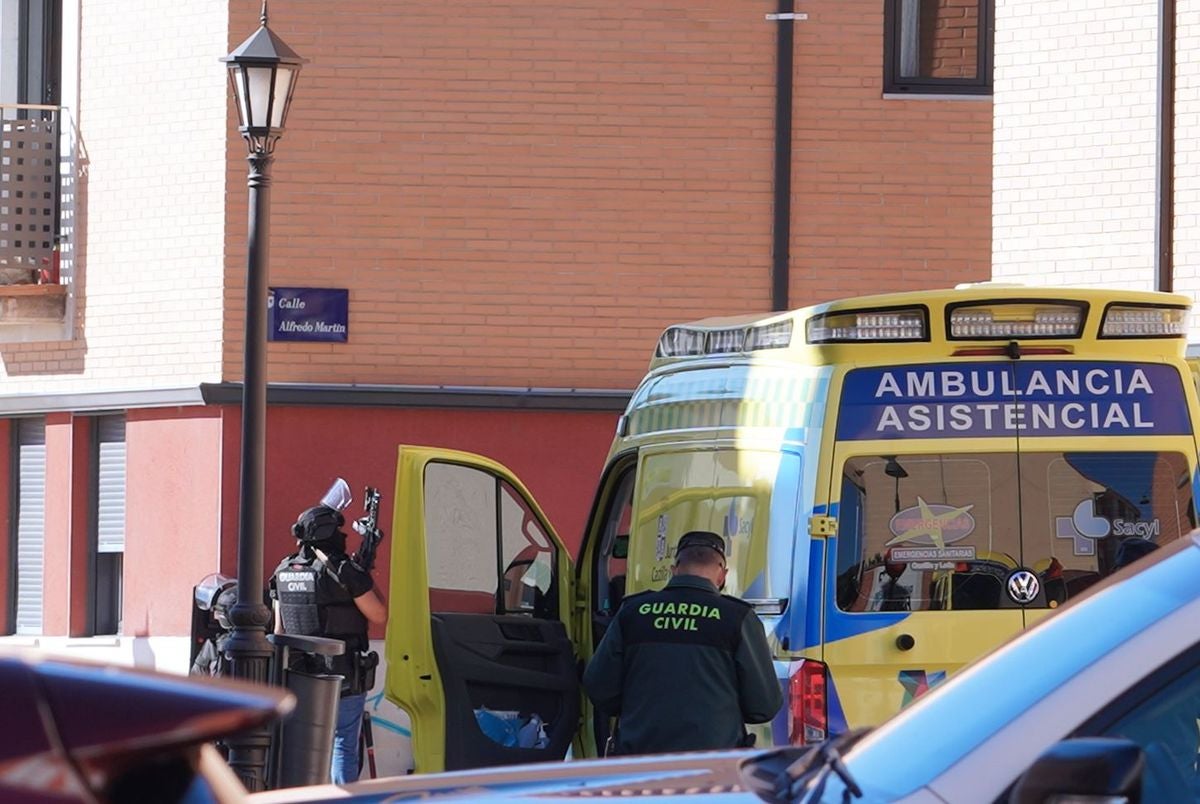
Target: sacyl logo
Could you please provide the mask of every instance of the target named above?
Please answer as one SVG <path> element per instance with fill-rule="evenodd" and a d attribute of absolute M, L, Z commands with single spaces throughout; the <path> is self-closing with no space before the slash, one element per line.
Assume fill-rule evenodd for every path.
<path fill-rule="evenodd" d="M 1072 539 L 1072 554 L 1079 556 L 1091 556 L 1096 554 L 1095 540 L 1110 536 L 1129 537 L 1137 537 L 1152 540 L 1161 534 L 1161 521 L 1156 518 L 1148 521 L 1128 520 L 1119 518 L 1110 520 L 1096 513 L 1094 500 L 1089 498 L 1082 501 L 1077 505 L 1070 517 L 1055 517 L 1055 530 L 1057 538 Z"/>

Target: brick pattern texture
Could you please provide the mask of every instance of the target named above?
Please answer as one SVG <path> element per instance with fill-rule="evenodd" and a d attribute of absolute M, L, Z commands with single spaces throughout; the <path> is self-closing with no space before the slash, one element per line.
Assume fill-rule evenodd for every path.
<path fill-rule="evenodd" d="M 996 3 L 993 241 L 993 270 L 996 280 L 1151 289 L 1154 285 L 1157 3 L 1153 0 L 1074 2 L 1070 0 L 1008 0 Z"/>
<path fill-rule="evenodd" d="M 642 375 L 658 334 L 671 322 L 770 309 L 776 24 L 774 0 L 674 0 L 397 3 L 291 0 L 271 5 L 271 28 L 307 59 L 273 169 L 270 280 L 273 285 L 350 288 L 350 341 L 345 344 L 272 343 L 268 349 L 271 381 L 631 388 Z M 80 132 L 87 158 L 80 219 L 80 339 L 70 345 L 6 347 L 0 391 L 81 390 L 241 379 L 246 225 L 245 153 L 219 58 L 256 28 L 258 1 L 165 3 L 87 0 L 82 13 Z M 879 0 L 805 0 L 795 36 L 791 305 L 863 293 L 946 285 L 989 276 L 991 100 L 882 97 L 883 8 Z"/>
<path fill-rule="evenodd" d="M 775 35 L 771 2 L 504 2 L 484 5 L 453 0 L 436 4 L 341 2 L 335 17 L 324 2 L 294 2 L 278 9 L 272 27 L 307 58 L 275 169 L 272 283 L 350 288 L 351 330 L 348 345 L 271 344 L 269 369 L 274 380 L 589 387 L 633 387 L 661 330 L 673 322 L 770 308 Z M 792 304 L 889 289 L 937 286 L 989 275 L 990 102 L 882 98 L 882 6 L 873 0 L 825 0 L 802 4 L 810 19 L 796 24 Z M 231 193 L 224 375 L 240 373 L 242 196 Z M 254 25 L 249 3 L 234 13 L 234 31 Z M 231 188 L 240 173 L 235 144 L 230 150 Z"/>

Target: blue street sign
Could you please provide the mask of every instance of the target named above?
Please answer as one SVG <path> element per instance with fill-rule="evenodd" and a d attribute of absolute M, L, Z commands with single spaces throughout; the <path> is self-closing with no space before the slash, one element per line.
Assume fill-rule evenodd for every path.
<path fill-rule="evenodd" d="M 348 341 L 348 289 L 280 287 L 271 287 L 268 294 L 268 341 L 301 341 L 344 342 Z"/>

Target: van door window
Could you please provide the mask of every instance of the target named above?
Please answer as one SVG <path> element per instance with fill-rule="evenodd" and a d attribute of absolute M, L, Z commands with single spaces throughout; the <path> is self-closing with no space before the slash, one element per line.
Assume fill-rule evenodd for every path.
<path fill-rule="evenodd" d="M 1027 439 L 1021 455 L 1021 500 L 1025 562 L 1042 578 L 1051 607 L 1072 598 L 1100 579 L 1158 547 L 1189 532 L 1196 526 L 1191 472 L 1184 454 L 1167 452 L 1029 452 Z"/>
<path fill-rule="evenodd" d="M 1003 591 L 1006 579 L 1019 565 L 1020 551 L 1017 458 L 1013 453 L 979 453 L 966 455 L 881 455 L 850 458 L 844 466 L 837 538 L 837 605 L 844 612 L 982 610 L 1014 606 Z"/>
<path fill-rule="evenodd" d="M 506 482 L 500 482 L 501 581 L 499 613 L 531 613 L 543 618 L 557 618 L 557 596 L 552 589 L 554 579 L 555 555 L 553 544 L 523 499 Z"/>
<path fill-rule="evenodd" d="M 754 588 L 758 596 L 786 598 L 787 593 L 772 592 L 767 578 L 766 561 L 771 499 L 783 460 L 779 452 L 728 449 L 652 454 L 644 458 L 635 507 L 636 517 L 633 525 L 631 566 L 633 591 L 661 587 L 670 579 L 677 540 L 690 530 L 707 530 L 725 537 L 728 554 L 728 573 L 725 592 L 743 597 L 747 589 Z"/>
<path fill-rule="evenodd" d="M 492 614 L 527 613 L 543 618 L 556 618 L 555 570 L 556 558 L 554 545 L 520 495 L 501 479 L 473 467 L 435 462 L 425 467 L 425 515 L 426 553 L 431 612 Z"/>
<path fill-rule="evenodd" d="M 615 482 L 615 489 L 608 502 L 603 521 L 600 526 L 600 542 L 596 558 L 594 594 L 597 614 L 611 616 L 618 610 L 625 594 L 628 552 L 632 517 L 632 509 L 635 468 L 631 464 Z"/>

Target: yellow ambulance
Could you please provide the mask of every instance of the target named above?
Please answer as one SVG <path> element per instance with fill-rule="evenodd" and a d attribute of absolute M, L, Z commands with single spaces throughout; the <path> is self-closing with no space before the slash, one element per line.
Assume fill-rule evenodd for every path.
<path fill-rule="evenodd" d="M 493 460 L 462 452 L 406 445 L 399 449 L 386 652 L 386 696 L 410 714 L 417 772 L 596 755 L 609 725 L 591 711 L 578 677 L 624 596 L 666 583 L 678 537 L 692 529 L 713 530 L 726 538 L 731 565 L 726 591 L 751 602 L 767 628 L 786 702 L 773 722 L 759 730 L 759 745 L 810 742 L 849 728 L 879 723 L 966 663 L 1074 597 L 1113 569 L 1195 528 L 1197 391 L 1184 351 L 1190 300 L 1180 295 L 1114 290 L 1016 287 L 986 283 L 952 289 L 851 298 L 785 313 L 708 320 L 668 327 L 620 422 L 575 562 L 520 479 Z"/>

